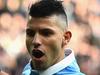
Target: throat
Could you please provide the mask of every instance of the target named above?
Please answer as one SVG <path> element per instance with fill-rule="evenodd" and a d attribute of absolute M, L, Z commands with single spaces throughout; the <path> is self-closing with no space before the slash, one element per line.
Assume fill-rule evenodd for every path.
<path fill-rule="evenodd" d="M 34 68 L 32 62 L 32 60 L 30 64 L 33 71 Z"/>

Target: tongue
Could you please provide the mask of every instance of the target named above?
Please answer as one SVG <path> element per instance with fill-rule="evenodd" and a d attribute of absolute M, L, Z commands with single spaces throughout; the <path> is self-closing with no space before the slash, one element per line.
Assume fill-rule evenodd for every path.
<path fill-rule="evenodd" d="M 42 51 L 38 50 L 33 50 L 32 53 L 33 56 L 37 58 L 41 58 L 44 54 Z"/>

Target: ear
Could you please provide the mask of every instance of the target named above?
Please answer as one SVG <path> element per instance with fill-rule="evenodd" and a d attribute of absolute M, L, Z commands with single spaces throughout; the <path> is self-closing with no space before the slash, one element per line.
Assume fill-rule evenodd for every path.
<path fill-rule="evenodd" d="M 72 36 L 72 33 L 70 31 L 66 31 L 64 34 L 63 39 L 63 46 L 67 45 L 67 44 L 70 40 Z"/>
<path fill-rule="evenodd" d="M 65 41 L 69 42 L 72 36 L 72 33 L 70 31 L 66 31 L 64 34 Z"/>

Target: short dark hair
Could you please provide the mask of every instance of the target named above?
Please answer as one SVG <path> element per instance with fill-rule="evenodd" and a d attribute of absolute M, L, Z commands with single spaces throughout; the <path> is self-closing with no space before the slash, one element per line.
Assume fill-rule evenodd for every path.
<path fill-rule="evenodd" d="M 29 15 L 32 17 L 39 18 L 46 17 L 50 16 L 54 14 L 60 14 L 64 16 L 67 23 L 67 16 L 65 12 L 64 8 L 62 4 L 62 1 L 52 0 L 42 0 L 40 1 L 39 1 L 31 5 L 31 7 L 29 9 Z"/>

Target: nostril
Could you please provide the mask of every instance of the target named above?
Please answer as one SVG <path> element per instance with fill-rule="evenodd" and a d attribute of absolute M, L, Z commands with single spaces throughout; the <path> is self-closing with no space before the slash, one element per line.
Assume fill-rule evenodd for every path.
<path fill-rule="evenodd" d="M 41 45 L 38 43 L 34 43 L 33 46 L 34 44 L 34 48 L 37 48 Z"/>

